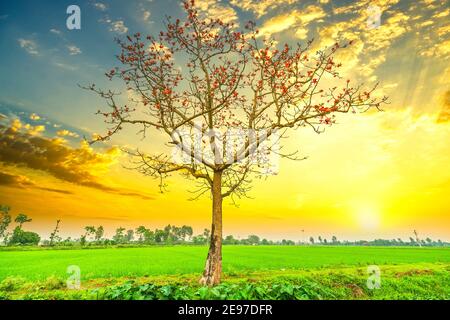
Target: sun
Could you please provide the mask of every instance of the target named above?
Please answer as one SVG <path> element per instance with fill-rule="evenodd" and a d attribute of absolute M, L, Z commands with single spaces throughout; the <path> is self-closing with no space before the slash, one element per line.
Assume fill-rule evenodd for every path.
<path fill-rule="evenodd" d="M 381 215 L 380 211 L 376 206 L 372 205 L 358 205 L 354 211 L 355 219 L 362 228 L 366 230 L 375 230 L 379 227 L 381 219 Z"/>

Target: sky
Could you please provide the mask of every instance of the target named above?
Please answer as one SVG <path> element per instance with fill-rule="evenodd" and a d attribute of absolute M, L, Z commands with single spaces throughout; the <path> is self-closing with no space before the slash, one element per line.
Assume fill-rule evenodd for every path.
<path fill-rule="evenodd" d="M 236 206 L 226 201 L 224 205 L 224 233 L 244 237 L 253 233 L 271 239 L 305 240 L 311 236 L 330 238 L 334 235 L 341 239 L 409 238 L 416 228 L 421 236 L 450 241 L 450 2 L 443 0 L 362 0 L 358 1 L 304 0 L 197 0 L 196 4 L 204 16 L 222 18 L 242 26 L 249 20 L 255 21 L 263 37 L 273 37 L 279 43 L 293 44 L 314 38 L 313 46 L 317 49 L 332 45 L 338 40 L 354 40 L 354 45 L 337 56 L 343 64 L 343 76 L 370 85 L 380 81 L 379 91 L 389 96 L 390 104 L 384 107 L 384 111 L 342 116 L 321 135 L 306 128 L 291 133 L 287 147 L 297 148 L 307 159 L 302 161 L 280 160 L 278 175 L 255 181 L 247 199 L 240 200 Z M 191 201 L 192 182 L 177 176 L 168 179 L 168 192 L 160 193 L 157 181 L 125 168 L 130 159 L 120 151 L 122 147 L 136 147 L 150 151 L 159 149 L 164 140 L 157 136 L 142 140 L 134 128 L 128 128 L 108 142 L 89 146 L 83 139 L 105 131 L 105 125 L 95 112 L 103 106 L 102 100 L 77 86 L 94 82 L 103 87 L 113 86 L 103 74 L 118 64 L 115 55 L 120 53 L 113 39 L 137 32 L 156 35 L 162 28 L 165 15 L 182 16 L 181 2 L 172 0 L 100 1 L 45 1 L 17 0 L 0 3 L 0 203 L 11 206 L 13 215 L 24 212 L 34 220 L 26 227 L 48 237 L 57 219 L 61 219 L 61 235 L 76 237 L 83 233 L 82 228 L 87 225 L 104 226 L 109 236 L 118 227 L 134 228 L 142 224 L 153 229 L 169 224 L 193 226 L 195 234 L 210 226 L 210 198 Z M 66 8 L 73 3 L 81 8 L 81 30 L 68 30 Z"/>

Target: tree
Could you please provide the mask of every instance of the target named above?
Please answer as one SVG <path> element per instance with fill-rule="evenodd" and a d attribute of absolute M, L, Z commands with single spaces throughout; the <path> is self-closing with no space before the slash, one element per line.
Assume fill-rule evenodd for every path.
<path fill-rule="evenodd" d="M 55 241 L 59 241 L 62 239 L 58 236 L 59 230 L 60 232 L 59 227 L 61 220 L 57 220 L 55 228 L 51 234 L 50 235 L 50 240 L 49 245 L 52 246 L 53 246 Z"/>
<path fill-rule="evenodd" d="M 193 234 L 193 230 L 191 226 L 189 226 L 183 225 L 181 228 L 181 236 L 184 242 L 185 241 L 187 236 L 189 240 L 191 238 Z"/>
<path fill-rule="evenodd" d="M 169 234 L 170 236 L 170 243 L 178 242 L 182 237 L 182 235 L 181 228 L 174 226 L 172 226 L 172 227 Z"/>
<path fill-rule="evenodd" d="M 291 240 L 282 239 L 281 244 L 284 245 L 295 245 L 295 242 Z"/>
<path fill-rule="evenodd" d="M 87 226 L 83 229 L 85 230 L 84 238 L 85 240 L 89 238 L 89 236 L 94 235 L 95 237 L 96 230 L 94 226 Z"/>
<path fill-rule="evenodd" d="M 84 234 L 80 236 L 80 245 L 83 246 L 86 244 L 86 235 Z"/>
<path fill-rule="evenodd" d="M 314 244 L 314 238 L 311 236 L 309 239 L 310 243 L 313 244 Z"/>
<path fill-rule="evenodd" d="M 256 235 L 249 235 L 247 241 L 248 239 L 249 244 L 254 245 L 255 245 L 259 244 L 260 240 L 260 238 Z"/>
<path fill-rule="evenodd" d="M 237 242 L 237 240 L 232 236 L 234 235 L 227 235 L 224 240 L 223 243 L 226 244 L 236 244 Z"/>
<path fill-rule="evenodd" d="M 143 242 L 145 238 L 145 234 L 149 231 L 148 230 L 145 226 L 138 226 L 140 227 L 136 228 L 136 233 L 138 236 L 138 240 L 139 242 Z"/>
<path fill-rule="evenodd" d="M 104 228 L 103 226 L 100 226 L 96 229 L 95 234 L 95 241 L 97 242 L 101 241 L 102 237 L 103 239 L 104 233 Z"/>
<path fill-rule="evenodd" d="M 116 229 L 116 232 L 114 236 L 113 237 L 113 241 L 120 244 L 125 242 L 125 237 L 124 233 L 126 229 L 122 227 L 120 227 Z"/>
<path fill-rule="evenodd" d="M 205 237 L 207 243 L 209 242 L 210 238 L 211 231 L 209 229 L 205 228 L 203 232 L 203 236 Z"/>
<path fill-rule="evenodd" d="M 321 244 L 323 241 L 321 236 L 319 236 L 318 239 Z"/>
<path fill-rule="evenodd" d="M 92 142 L 108 140 L 127 125 L 137 126 L 144 137 L 159 132 L 166 136 L 168 145 L 174 145 L 180 157 L 172 157 L 172 151 L 151 155 L 138 150 L 129 152 L 135 159 L 132 167 L 147 176 L 157 178 L 161 191 L 165 191 L 164 179 L 176 172 L 198 181 L 194 199 L 206 194 L 212 199 L 212 220 L 209 249 L 201 282 L 210 286 L 219 283 L 222 269 L 222 202 L 229 197 L 233 203 L 238 198 L 245 196 L 250 189 L 252 177 L 260 178 L 275 171 L 268 157 L 273 155 L 300 160 L 295 151 L 281 154 L 278 144 L 290 131 L 303 127 L 311 127 L 317 132 L 334 123 L 336 114 L 363 111 L 373 108 L 379 109 L 386 97 L 377 98 L 374 92 L 377 86 L 365 90 L 361 85 L 351 86 L 350 80 L 342 81 L 338 71 L 341 65 L 334 60 L 335 53 L 353 43 L 338 43 L 318 51 L 312 48 L 311 41 L 303 45 L 279 47 L 276 41 L 263 39 L 252 22 L 247 23 L 244 31 L 238 31 L 234 25 L 217 19 L 204 18 L 196 9 L 193 1 L 183 1 L 186 17 L 184 21 L 167 18 L 164 30 L 157 36 L 143 36 L 139 33 L 116 40 L 121 51 L 117 58 L 121 65 L 106 73 L 107 78 L 122 81 L 131 99 L 125 104 L 119 104 L 119 93 L 98 88 L 95 84 L 82 87 L 97 94 L 106 101 L 109 110 L 98 111 L 108 125 L 107 133 L 94 137 Z M 335 84 L 331 89 L 325 86 L 326 79 L 334 80 Z"/>
<path fill-rule="evenodd" d="M 17 226 L 14 230 L 12 235 L 10 239 L 9 240 L 9 245 L 38 245 L 40 241 L 40 237 L 37 233 L 24 231 L 20 226 Z"/>
<path fill-rule="evenodd" d="M 138 241 L 142 243 L 143 242 L 148 243 L 146 244 L 153 243 L 155 240 L 155 233 L 149 229 L 148 229 L 144 226 L 138 226 L 140 227 L 136 228 L 135 232 L 138 236 Z"/>
<path fill-rule="evenodd" d="M 166 232 L 164 230 L 156 229 L 155 232 L 155 242 L 158 243 L 164 242 L 166 238 L 165 239 L 166 235 Z"/>
<path fill-rule="evenodd" d="M 144 234 L 144 239 L 145 243 L 150 244 L 150 243 L 154 243 L 155 241 L 155 232 L 151 231 L 153 230 L 147 229 Z"/>
<path fill-rule="evenodd" d="M 12 220 L 12 218 L 10 214 L 10 207 L 2 205 L 0 205 L 0 239 L 4 239 L 5 245 L 6 243 L 7 235 L 6 231 L 8 228 Z"/>
<path fill-rule="evenodd" d="M 332 242 L 333 244 L 337 244 L 338 242 L 337 237 L 336 236 L 332 236 Z"/>
<path fill-rule="evenodd" d="M 196 244 L 203 244 L 207 243 L 207 238 L 206 238 L 202 235 L 197 235 L 192 238 L 193 243 Z"/>
<path fill-rule="evenodd" d="M 421 247 L 421 240 L 419 238 L 417 230 L 415 230 L 413 231 L 415 238 L 415 240 L 419 247 Z"/>
<path fill-rule="evenodd" d="M 166 226 L 163 231 L 164 232 L 163 235 L 163 241 L 167 243 L 172 242 L 171 234 L 172 230 L 172 226 L 170 224 Z"/>
<path fill-rule="evenodd" d="M 133 241 L 134 237 L 134 230 L 130 229 L 131 230 L 127 230 L 126 237 L 126 241 L 127 243 L 131 243 Z"/>
<path fill-rule="evenodd" d="M 28 218 L 28 216 L 24 214 L 20 213 L 22 214 L 17 215 L 14 221 L 17 223 L 19 223 L 19 229 L 22 229 L 23 224 L 27 222 L 31 222 L 33 220 L 30 218 Z"/>

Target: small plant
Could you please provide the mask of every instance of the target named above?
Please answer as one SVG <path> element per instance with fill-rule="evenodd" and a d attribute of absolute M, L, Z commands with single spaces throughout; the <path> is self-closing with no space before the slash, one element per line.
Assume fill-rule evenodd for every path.
<path fill-rule="evenodd" d="M 0 291 L 8 291 L 6 292 L 14 291 L 21 288 L 25 282 L 25 279 L 21 277 L 15 277 L 11 276 L 6 278 L 1 282 L 0 283 Z"/>
<path fill-rule="evenodd" d="M 52 246 L 56 243 L 54 242 L 58 242 L 62 239 L 61 238 L 58 234 L 60 230 L 60 228 L 59 230 L 61 220 L 57 220 L 55 228 L 51 234 L 50 237 L 50 246 Z"/>
<path fill-rule="evenodd" d="M 45 280 L 43 284 L 44 288 L 50 290 L 61 289 L 65 287 L 66 286 L 65 282 L 61 279 L 55 276 L 50 276 Z"/>

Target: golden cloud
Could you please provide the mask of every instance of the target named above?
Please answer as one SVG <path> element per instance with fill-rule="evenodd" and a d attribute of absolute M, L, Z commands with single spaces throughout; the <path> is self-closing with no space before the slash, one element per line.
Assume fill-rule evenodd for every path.
<path fill-rule="evenodd" d="M 234 9 L 228 6 L 224 5 L 219 1 L 215 0 L 197 0 L 195 3 L 197 9 L 200 15 L 204 16 L 205 18 L 214 19 L 220 19 L 226 23 L 238 23 L 238 17 Z"/>
<path fill-rule="evenodd" d="M 433 14 L 433 18 L 439 18 L 448 16 L 450 13 L 450 9 L 446 9 L 446 10 L 439 12 L 434 15 Z"/>
<path fill-rule="evenodd" d="M 258 18 L 266 14 L 268 10 L 277 8 L 283 6 L 289 5 L 298 1 L 296 0 L 240 0 L 231 0 L 231 4 L 240 8 L 247 11 L 252 11 Z"/>
<path fill-rule="evenodd" d="M 34 113 L 33 112 L 30 116 L 31 121 L 32 120 L 37 121 L 41 119 L 40 116 Z"/>
<path fill-rule="evenodd" d="M 120 150 L 116 147 L 111 147 L 103 153 L 96 152 L 84 141 L 79 148 L 73 148 L 67 145 L 64 140 L 59 138 L 53 139 L 34 135 L 27 127 L 22 125 L 18 119 L 12 121 L 9 126 L 0 125 L 0 162 L 4 164 L 28 168 L 43 171 L 60 180 L 78 185 L 89 187 L 116 194 L 130 196 L 136 196 L 145 199 L 152 199 L 149 196 L 127 190 L 123 190 L 111 187 L 105 184 L 100 181 L 100 175 L 108 171 L 111 165 L 115 164 L 120 154 Z M 5 181 L 19 185 L 23 185 L 25 180 L 19 180 L 15 178 L 4 176 Z"/>
<path fill-rule="evenodd" d="M 430 57 L 434 56 L 440 58 L 448 58 L 448 57 L 450 53 L 450 39 L 449 39 L 440 43 L 436 43 L 425 48 L 426 49 L 421 52 L 421 55 L 428 57 Z M 445 31 L 448 32 L 448 30 Z"/>
<path fill-rule="evenodd" d="M 66 194 L 72 194 L 72 192 L 65 190 L 53 188 L 47 188 L 39 186 L 34 182 L 27 177 L 22 175 L 17 175 L 4 172 L 0 171 L 0 186 L 6 186 L 23 189 L 34 188 L 45 191 Z"/>
<path fill-rule="evenodd" d="M 319 19 L 324 17 L 326 15 L 322 8 L 314 5 L 311 5 L 302 10 L 294 10 L 286 14 L 278 15 L 268 20 L 264 23 L 260 29 L 260 36 L 270 36 L 276 33 L 295 27 L 299 28 L 297 34 L 301 39 L 306 38 L 305 31 L 307 32 L 307 26 L 312 22 Z"/>
<path fill-rule="evenodd" d="M 442 107 L 437 119 L 437 122 L 440 123 L 445 123 L 450 122 L 450 90 L 446 91 L 442 98 Z"/>
<path fill-rule="evenodd" d="M 78 134 L 70 131 L 66 129 L 61 130 L 57 131 L 57 135 L 63 137 L 67 136 L 77 138 L 80 136 Z"/>
<path fill-rule="evenodd" d="M 333 11 L 335 14 L 356 13 L 355 17 L 320 27 L 318 31 L 319 35 L 319 40 L 316 46 L 317 49 L 333 45 L 336 41 L 349 40 L 353 40 L 356 44 L 338 54 L 336 58 L 345 63 L 342 72 L 358 70 L 358 74 L 372 80 L 376 79 L 373 74 L 377 67 L 381 65 L 386 59 L 387 52 L 393 41 L 409 31 L 408 22 L 410 17 L 401 12 L 390 11 L 388 18 L 382 18 L 380 26 L 374 28 L 368 26 L 368 18 L 371 13 L 367 8 L 377 5 L 381 13 L 397 2 L 395 1 L 362 1 L 343 7 L 337 8 Z"/>

